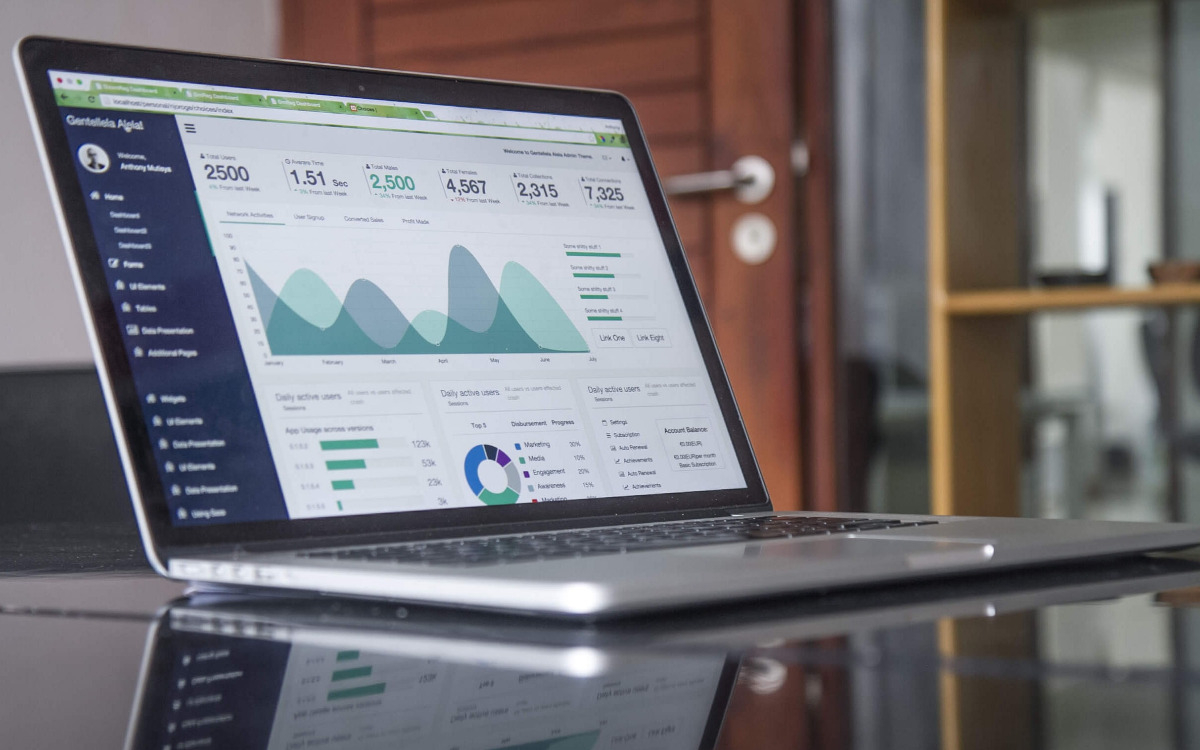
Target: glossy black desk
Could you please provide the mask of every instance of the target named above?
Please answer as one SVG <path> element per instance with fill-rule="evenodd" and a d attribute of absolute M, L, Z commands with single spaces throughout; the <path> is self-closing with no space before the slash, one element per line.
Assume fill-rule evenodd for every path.
<path fill-rule="evenodd" d="M 184 600 L 181 586 L 150 575 L 137 556 L 136 539 L 127 528 L 84 529 L 67 525 L 1 528 L 0 621 L 0 738 L 10 748 L 124 748 L 186 748 L 460 748 L 464 750 L 667 750 L 675 748 L 1181 748 L 1200 747 L 1200 595 L 1200 564 L 1181 558 L 1131 560 L 787 600 L 587 626 L 352 601 L 257 598 L 212 593 Z"/>

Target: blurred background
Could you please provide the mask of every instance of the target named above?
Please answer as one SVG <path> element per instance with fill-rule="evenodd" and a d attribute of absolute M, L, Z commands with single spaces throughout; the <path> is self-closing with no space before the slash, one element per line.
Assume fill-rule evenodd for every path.
<path fill-rule="evenodd" d="M 1149 265 L 1200 257 L 1200 0 L 611 0 L 602 4 L 565 0 L 9 0 L 0 6 L 0 43 L 37 33 L 254 56 L 274 56 L 440 73 L 619 89 L 636 103 L 660 174 L 668 178 L 730 168 L 742 156 L 762 156 L 775 170 L 775 187 L 763 201 L 748 203 L 727 191 L 671 196 L 672 208 L 773 499 L 779 508 L 1143 519 L 1200 519 L 1200 283 L 1152 283 Z M 0 228 L 0 403 L 0 512 L 5 523 L 86 518 L 127 523 L 131 517 L 82 324 L 14 75 L 1 75 Z M 960 685 L 955 701 L 940 704 L 936 673 L 907 685 L 883 684 L 865 667 L 850 684 L 827 685 L 817 701 L 877 719 L 855 747 L 930 747 L 913 716 L 952 710 L 978 719 L 955 731 L 996 732 L 992 746 L 1026 746 L 1039 731 L 1081 746 L 1115 721 L 1147 747 L 1187 734 L 1175 718 L 1132 705 L 1119 691 L 1081 707 L 1071 682 L 1037 696 L 1027 684 L 976 692 Z M 1165 615 L 1135 645 L 1122 642 L 1120 623 L 1050 613 L 1002 622 L 1007 652 L 1069 662 L 1080 654 L 1073 634 L 1088 629 L 1112 664 L 1180 663 L 1200 637 Z M 855 647 L 873 656 L 971 647 L 970 633 L 922 632 Z M 773 226 L 776 240 L 759 254 L 747 253 L 731 237 L 747 221 Z"/>
<path fill-rule="evenodd" d="M 602 9 L 575 0 L 210 0 L 206 2 L 15 0 L 0 7 L 4 42 L 40 33 L 254 56 L 270 56 L 618 89 L 634 100 L 663 178 L 728 169 L 742 156 L 761 156 L 774 167 L 776 186 L 764 201 L 748 204 L 729 191 L 672 196 L 672 208 L 773 497 L 778 507 L 1166 519 L 1200 516 L 1200 349 L 1197 285 L 1151 286 L 1147 264 L 1200 255 L 1200 144 L 1188 135 L 1200 117 L 1200 3 L 1193 0 L 820 0 L 613 0 Z M 0 181 L 0 225 L 6 229 L 0 311 L 18 323 L 0 328 L 0 418 L 21 428 L 0 433 L 14 461 L 0 461 L 0 482 L 34 492 L 48 480 L 26 470 L 38 456 L 24 432 L 63 429 L 55 415 L 76 414 L 66 440 L 104 481 L 114 513 L 125 512 L 81 321 L 22 107 L 0 109 L 7 180 Z M 730 235 L 748 219 L 773 224 L 777 237 L 764 257 L 741 256 Z M 68 497 L 82 472 L 57 477 Z M 16 80 L 3 75 L 0 88 L 15 103 Z"/>

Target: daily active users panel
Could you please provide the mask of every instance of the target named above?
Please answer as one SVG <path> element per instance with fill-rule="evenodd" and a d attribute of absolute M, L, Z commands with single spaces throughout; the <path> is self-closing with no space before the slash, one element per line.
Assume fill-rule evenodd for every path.
<path fill-rule="evenodd" d="M 703 378 L 667 377 L 512 380 L 485 379 L 270 386 L 264 392 L 274 427 L 272 441 L 276 463 L 287 490 L 290 516 L 301 517 L 553 501 L 644 493 L 703 490 L 741 486 L 731 449 Z"/>

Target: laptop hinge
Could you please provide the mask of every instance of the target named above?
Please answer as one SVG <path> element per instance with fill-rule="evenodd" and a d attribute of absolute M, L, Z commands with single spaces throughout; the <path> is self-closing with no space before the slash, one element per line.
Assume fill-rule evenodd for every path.
<path fill-rule="evenodd" d="M 353 535 L 341 534 L 334 536 L 311 536 L 300 539 L 269 541 L 230 545 L 212 545 L 177 547 L 160 550 L 165 558 L 194 556 L 202 553 L 236 554 L 242 551 L 251 553 L 378 544 L 543 532 L 566 529 L 586 528 L 725 517 L 733 515 L 730 509 L 724 508 L 635 514 L 625 513 L 609 516 L 512 523 L 425 529 L 410 531 L 394 531 Z"/>

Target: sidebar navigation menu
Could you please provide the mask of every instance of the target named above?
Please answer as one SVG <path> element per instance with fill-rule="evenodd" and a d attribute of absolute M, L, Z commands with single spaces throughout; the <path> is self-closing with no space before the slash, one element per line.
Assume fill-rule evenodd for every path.
<path fill-rule="evenodd" d="M 218 269 L 205 229 L 174 116 L 132 113 L 123 117 L 82 109 L 61 110 L 101 258 L 172 519 L 178 525 L 287 518 L 281 490 L 274 472 L 262 471 L 273 464 Z"/>

